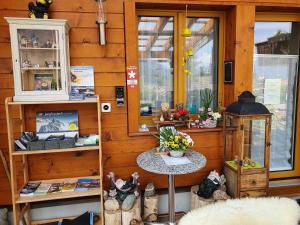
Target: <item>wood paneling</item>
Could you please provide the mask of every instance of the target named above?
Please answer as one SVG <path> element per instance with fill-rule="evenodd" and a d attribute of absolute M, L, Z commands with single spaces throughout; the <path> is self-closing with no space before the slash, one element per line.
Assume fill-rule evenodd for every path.
<path fill-rule="evenodd" d="M 136 30 L 134 20 L 135 15 L 134 0 L 126 0 L 125 8 L 122 0 L 106 1 L 107 19 L 107 46 L 98 46 L 98 29 L 96 23 L 96 3 L 92 0 L 75 0 L 71 2 L 67 0 L 56 0 L 51 7 L 50 17 L 55 18 L 68 19 L 71 26 L 70 41 L 71 65 L 93 65 L 95 69 L 95 79 L 96 93 L 100 95 L 102 101 L 112 103 L 112 113 L 102 115 L 102 134 L 105 174 L 112 170 L 120 177 L 128 178 L 132 172 L 136 171 L 140 173 L 142 187 L 152 180 L 160 188 L 167 188 L 167 177 L 150 173 L 138 168 L 135 159 L 138 154 L 157 145 L 157 139 L 150 136 L 128 136 L 128 117 L 139 116 L 133 114 L 126 107 L 116 107 L 115 100 L 115 86 L 126 86 L 125 65 L 137 65 L 137 58 L 126 58 L 126 51 L 136 51 L 137 47 L 133 44 Z M 236 75 L 235 84 L 225 85 L 224 92 L 225 105 L 231 103 L 242 89 L 251 88 L 252 60 L 253 25 L 255 13 L 255 4 L 263 6 L 279 6 L 300 7 L 299 0 L 249 0 L 245 1 L 223 0 L 205 0 L 201 1 L 189 0 L 139 0 L 139 2 L 158 3 L 162 2 L 169 7 L 176 7 L 173 3 L 177 4 L 199 4 L 199 9 L 210 9 L 226 11 L 226 40 L 225 59 L 236 61 L 235 70 Z M 10 49 L 10 39 L 7 24 L 3 16 L 27 17 L 27 5 L 30 0 L 0 1 L 0 128 L 0 146 L 8 159 L 7 150 L 8 146 L 4 110 L 4 100 L 6 96 L 13 96 L 12 63 Z M 68 176 L 79 176 L 85 174 L 93 175 L 97 170 L 97 158 L 94 152 L 84 152 L 80 153 L 65 153 L 61 154 L 33 156 L 29 156 L 30 170 L 30 178 L 35 179 L 47 179 Z M 203 153 L 208 159 L 206 167 L 199 172 L 189 175 L 176 176 L 176 185 L 183 186 L 198 184 L 213 168 L 221 171 L 223 164 L 223 136 L 221 131 L 191 134 L 195 142 L 194 149 Z M 85 134 L 98 132 L 95 125 L 96 119 L 91 106 L 84 107 L 75 105 L 70 108 L 80 110 L 80 132 Z M 1 164 L 0 166 L 0 204 L 8 204 L 10 200 L 10 188 Z M 35 108 L 27 106 L 26 111 L 26 124 L 29 129 L 35 130 L 35 112 L 39 110 L 63 110 L 67 107 L 56 108 L 52 106 Z M 130 24 L 131 28 L 125 35 L 124 22 Z M 127 104 L 131 107 L 136 98 L 132 97 Z M 18 174 L 22 174 L 22 168 L 17 168 Z M 129 11 L 124 15 L 126 6 Z M 18 110 L 12 111 L 17 116 Z M 222 8 L 218 5 L 228 5 Z M 18 137 L 17 131 L 13 134 Z M 66 162 L 65 158 L 71 159 Z M 139 92 L 137 88 L 135 94 Z"/>

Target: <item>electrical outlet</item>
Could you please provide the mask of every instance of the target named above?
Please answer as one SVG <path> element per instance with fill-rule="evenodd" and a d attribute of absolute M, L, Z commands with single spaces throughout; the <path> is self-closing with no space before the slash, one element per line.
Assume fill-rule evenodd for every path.
<path fill-rule="evenodd" d="M 101 103 L 101 111 L 104 112 L 111 112 L 111 103 Z"/>

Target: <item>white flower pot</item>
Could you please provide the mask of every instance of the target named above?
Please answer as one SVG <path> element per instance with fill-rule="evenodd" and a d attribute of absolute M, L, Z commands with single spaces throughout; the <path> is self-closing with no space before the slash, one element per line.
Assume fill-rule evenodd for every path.
<path fill-rule="evenodd" d="M 184 151 L 172 151 L 171 149 L 170 154 L 171 155 L 169 156 L 174 157 L 178 158 L 183 156 L 184 155 Z"/>

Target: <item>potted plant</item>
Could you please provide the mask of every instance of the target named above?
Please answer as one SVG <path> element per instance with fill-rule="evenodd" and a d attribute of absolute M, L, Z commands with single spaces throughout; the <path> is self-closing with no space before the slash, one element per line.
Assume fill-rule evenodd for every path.
<path fill-rule="evenodd" d="M 201 102 L 203 106 L 199 108 L 199 115 L 198 115 L 200 122 L 200 127 L 203 128 L 215 128 L 217 125 L 218 120 L 222 119 L 221 118 L 221 114 L 216 111 L 214 112 L 211 107 L 212 99 L 213 101 L 214 96 L 211 90 L 209 89 L 205 89 L 200 91 Z"/>
<path fill-rule="evenodd" d="M 182 157 L 187 150 L 191 147 L 192 147 L 194 143 L 190 136 L 185 133 L 177 131 L 171 128 L 167 127 L 160 132 L 159 139 L 161 140 L 161 144 L 160 148 L 164 150 L 169 152 L 170 156 L 175 157 Z"/>

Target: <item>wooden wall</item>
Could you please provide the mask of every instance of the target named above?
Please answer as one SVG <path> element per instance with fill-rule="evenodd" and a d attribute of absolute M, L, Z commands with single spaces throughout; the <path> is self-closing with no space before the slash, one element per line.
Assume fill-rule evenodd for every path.
<path fill-rule="evenodd" d="M 113 106 L 112 113 L 102 115 L 102 122 L 104 163 L 104 175 L 113 170 L 118 176 L 127 177 L 136 170 L 140 173 L 142 186 L 151 181 L 161 188 L 165 188 L 167 184 L 167 178 L 146 172 L 138 168 L 135 160 L 138 154 L 156 145 L 156 139 L 148 136 L 128 137 L 127 107 L 115 107 L 114 86 L 126 86 L 125 73 L 125 48 L 124 15 L 123 0 L 107 0 L 106 10 L 108 14 L 107 33 L 107 46 L 98 46 L 98 30 L 95 22 L 96 14 L 96 4 L 94 0 L 54 0 L 51 10 L 51 18 L 67 19 L 71 25 L 70 42 L 71 65 L 93 65 L 95 69 L 95 79 L 96 91 L 103 102 L 111 102 Z M 253 50 L 247 47 L 247 43 L 253 41 L 253 26 L 255 11 L 255 4 L 287 6 L 300 7 L 299 0 L 266 0 L 262 1 L 256 0 L 240 1 L 248 3 L 235 7 L 233 1 L 228 0 L 194 1 L 183 1 L 175 0 L 174 3 L 190 2 L 202 4 L 212 4 L 217 5 L 221 4 L 230 5 L 228 10 L 226 26 L 230 32 L 226 33 L 226 59 L 237 59 L 235 66 L 236 79 L 234 84 L 225 86 L 225 104 L 232 102 L 241 91 L 251 87 L 245 78 L 252 75 L 252 66 L 244 67 L 245 63 L 251 63 Z M 0 147 L 8 158 L 6 123 L 4 109 L 4 100 L 6 96 L 14 96 L 9 32 L 7 24 L 3 17 L 7 16 L 18 17 L 27 17 L 27 4 L 29 0 L 0 1 L 0 132 Z M 30 178 L 35 179 L 44 179 L 58 177 L 83 176 L 87 174 L 95 174 L 97 166 L 97 155 L 93 152 L 78 154 L 70 153 L 34 156 L 29 157 L 30 167 Z M 177 185 L 184 186 L 198 183 L 210 170 L 215 169 L 221 170 L 223 159 L 223 135 L 221 131 L 216 130 L 208 132 L 194 133 L 192 135 L 196 143 L 194 148 L 204 154 L 208 160 L 207 166 L 199 172 L 191 175 L 180 176 L 176 181 Z M 89 133 L 96 132 L 96 123 L 95 110 L 92 106 L 84 107 L 75 105 L 71 108 L 80 110 L 80 125 L 81 133 Z M 10 188 L 2 166 L 0 164 L 0 204 L 10 204 Z M 26 107 L 27 129 L 35 129 L 35 111 L 66 109 L 64 108 L 39 106 L 38 108 Z M 162 2 L 169 3 L 173 0 L 162 0 Z"/>

